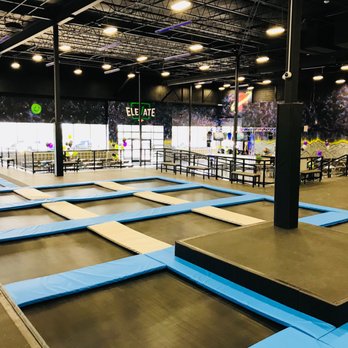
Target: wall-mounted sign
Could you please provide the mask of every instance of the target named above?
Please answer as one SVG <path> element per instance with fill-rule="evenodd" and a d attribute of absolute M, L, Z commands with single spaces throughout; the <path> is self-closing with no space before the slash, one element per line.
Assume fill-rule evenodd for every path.
<path fill-rule="evenodd" d="M 155 108 L 152 107 L 151 103 L 144 103 L 142 101 L 140 111 L 141 119 L 145 121 L 155 117 Z M 126 107 L 126 112 L 128 117 L 130 117 L 135 120 L 139 120 L 139 102 L 131 102 L 129 103 L 130 107 Z"/>

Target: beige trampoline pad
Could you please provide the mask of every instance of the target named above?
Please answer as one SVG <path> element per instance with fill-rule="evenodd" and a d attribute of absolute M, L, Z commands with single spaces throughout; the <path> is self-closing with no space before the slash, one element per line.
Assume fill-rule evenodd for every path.
<path fill-rule="evenodd" d="M 14 190 L 14 192 L 23 197 L 27 199 L 34 200 L 47 199 L 52 198 L 52 196 L 44 192 L 38 190 L 34 188 L 22 188 Z"/>
<path fill-rule="evenodd" d="M 131 191 L 136 190 L 136 189 L 130 186 L 124 185 L 118 183 L 112 182 L 104 182 L 100 181 L 102 182 L 96 182 L 95 184 L 101 187 L 115 191 Z"/>
<path fill-rule="evenodd" d="M 135 196 L 145 199 L 153 201 L 160 203 L 171 205 L 183 204 L 184 203 L 189 203 L 189 201 L 169 196 L 165 195 L 166 194 L 161 194 L 149 191 L 142 191 L 144 192 L 139 192 L 132 194 Z"/>
<path fill-rule="evenodd" d="M 75 205 L 65 201 L 61 201 L 63 202 L 58 202 L 46 203 L 42 204 L 43 207 L 59 215 L 71 220 L 97 217 L 98 215 L 95 214 L 79 207 Z"/>

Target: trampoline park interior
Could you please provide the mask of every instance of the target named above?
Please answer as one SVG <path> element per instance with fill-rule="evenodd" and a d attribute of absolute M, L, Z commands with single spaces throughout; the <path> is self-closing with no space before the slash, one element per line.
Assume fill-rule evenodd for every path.
<path fill-rule="evenodd" d="M 159 347 L 348 348 L 348 186 L 348 37 L 346 28 L 347 0 L 143 0 L 8 0 L 0 3 L 0 347 Z"/>

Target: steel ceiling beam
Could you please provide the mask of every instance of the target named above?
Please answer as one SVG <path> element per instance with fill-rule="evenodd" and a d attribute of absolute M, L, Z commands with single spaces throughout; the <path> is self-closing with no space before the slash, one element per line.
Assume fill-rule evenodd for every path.
<path fill-rule="evenodd" d="M 85 11 L 91 7 L 101 2 L 101 0 L 71 0 L 67 4 L 65 0 L 65 5 L 52 5 L 47 12 L 52 13 L 49 21 L 41 20 L 37 20 L 30 24 L 23 30 L 15 34 L 9 39 L 0 45 L 0 54 L 5 53 L 23 44 L 29 40 L 43 33 L 53 25 L 56 23 L 65 23 L 73 19 L 77 15 Z"/>

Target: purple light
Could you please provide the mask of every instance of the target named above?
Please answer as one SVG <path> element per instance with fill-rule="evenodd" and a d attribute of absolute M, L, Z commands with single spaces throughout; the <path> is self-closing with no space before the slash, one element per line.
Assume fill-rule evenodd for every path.
<path fill-rule="evenodd" d="M 322 151 L 318 150 L 320 151 L 317 151 L 317 155 L 318 157 L 322 157 L 323 154 Z"/>
<path fill-rule="evenodd" d="M 112 43 L 107 45 L 97 49 L 99 50 L 97 51 L 103 51 L 114 48 L 120 45 L 120 41 L 116 40 L 118 41 L 116 41 Z"/>
<path fill-rule="evenodd" d="M 181 27 L 186 26 L 192 24 L 192 20 L 190 20 L 188 21 L 182 22 L 168 27 L 156 30 L 155 33 L 161 34 L 175 29 Z"/>
<path fill-rule="evenodd" d="M 8 40 L 10 37 L 9 35 L 6 35 L 0 39 L 0 44 L 1 44 Z"/>
<path fill-rule="evenodd" d="M 169 57 L 164 58 L 164 61 L 171 61 L 183 59 L 192 55 L 189 53 L 185 53 L 183 54 L 177 55 Z"/>

